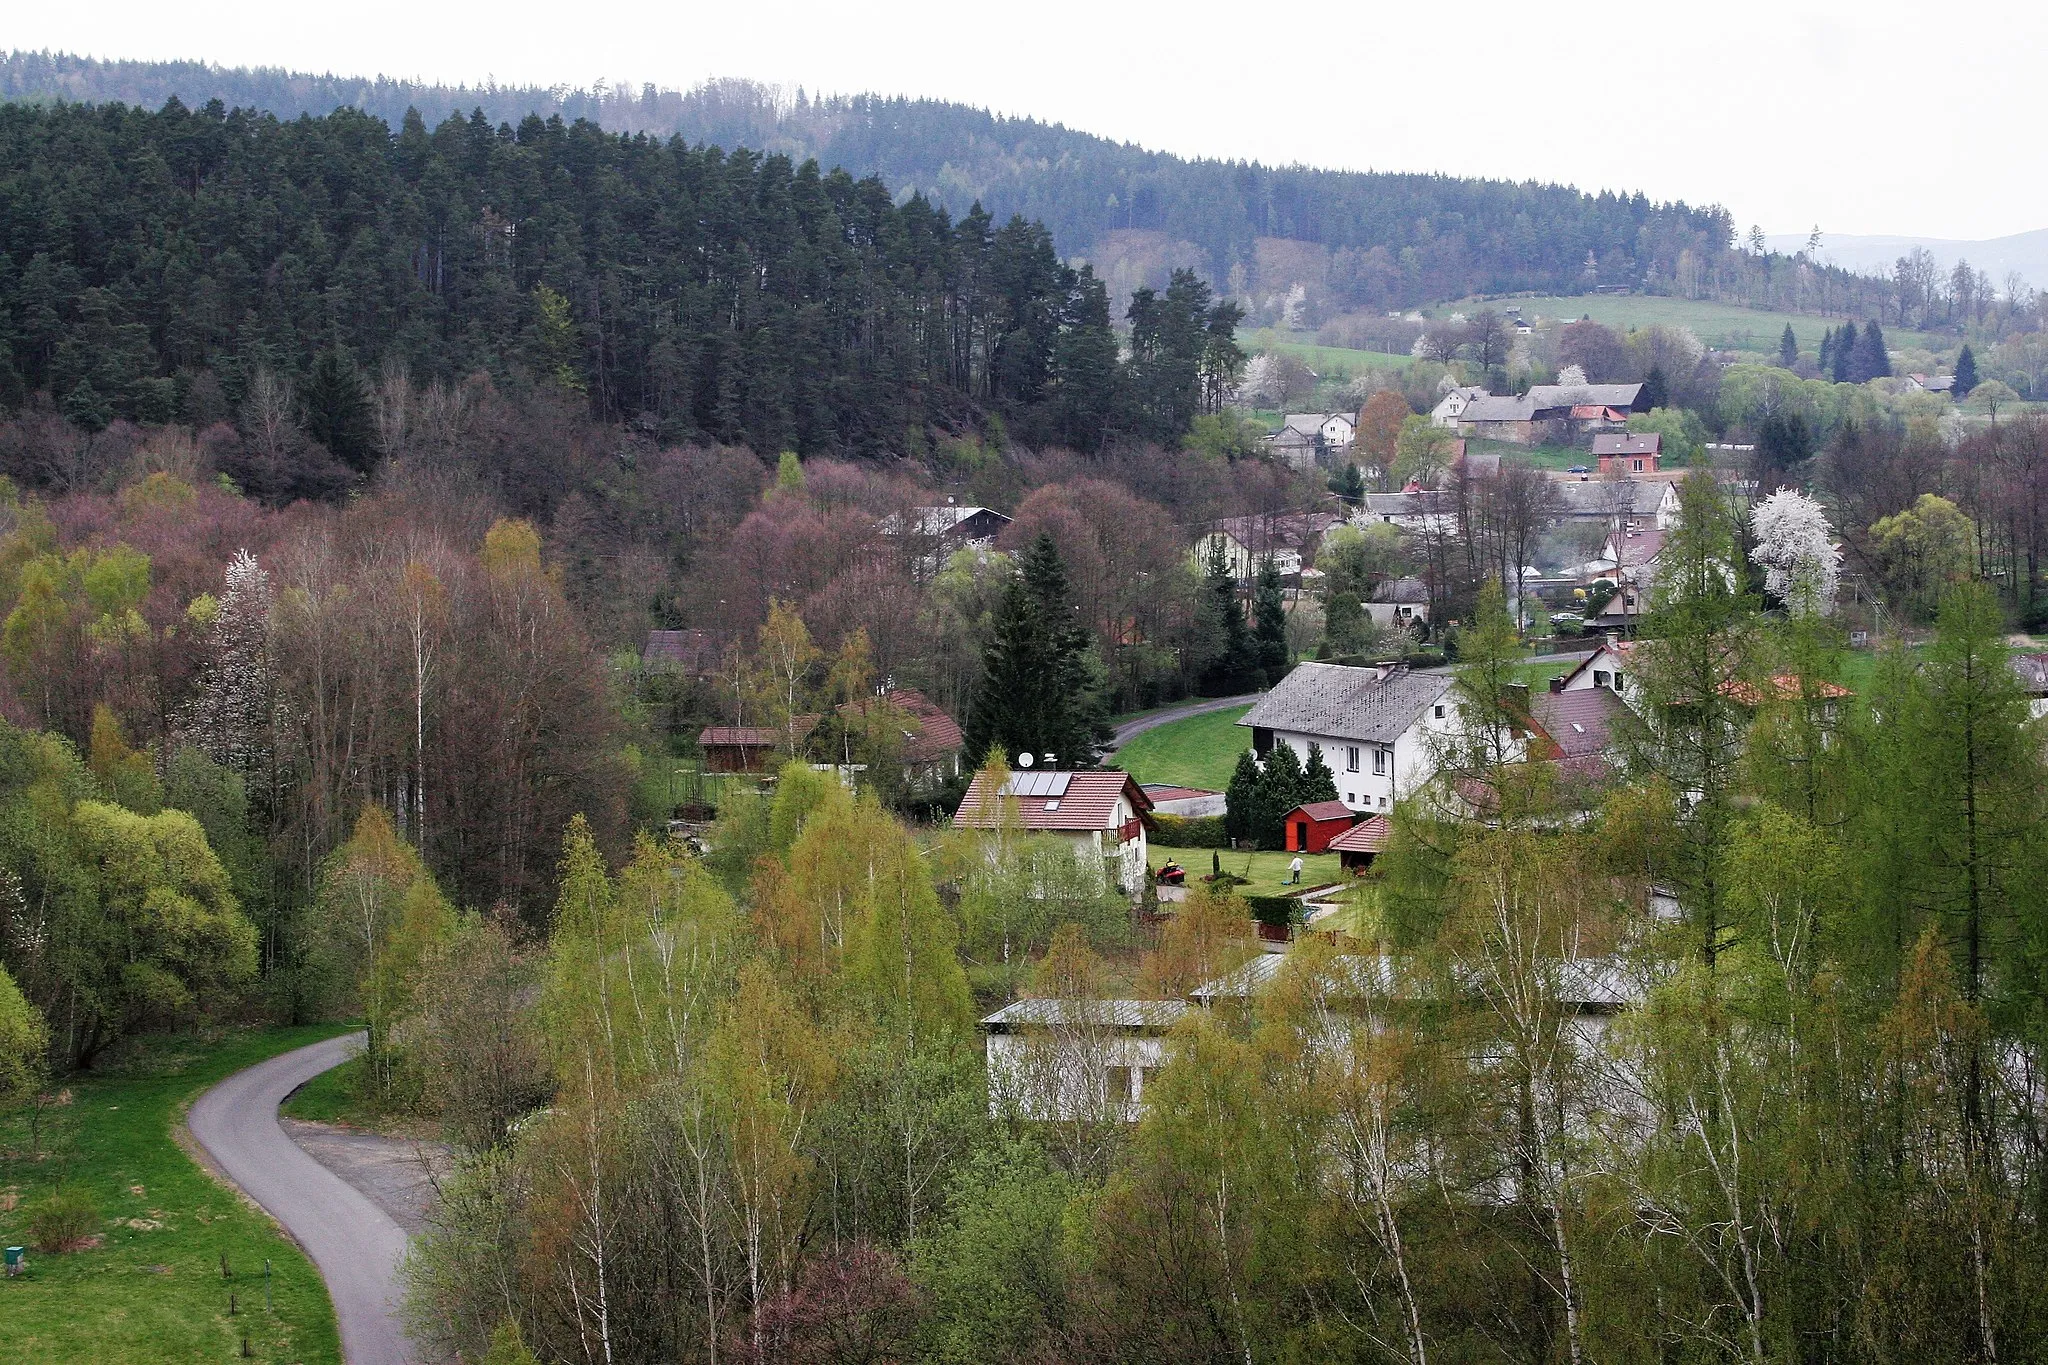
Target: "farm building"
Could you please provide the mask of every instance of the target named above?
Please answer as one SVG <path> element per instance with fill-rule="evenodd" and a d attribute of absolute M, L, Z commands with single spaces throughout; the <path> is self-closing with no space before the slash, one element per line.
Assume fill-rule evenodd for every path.
<path fill-rule="evenodd" d="M 1352 827 L 1355 817 L 1351 809 L 1341 801 L 1333 800 L 1303 804 L 1289 812 L 1283 819 L 1286 851 L 1292 852 L 1321 853 L 1327 851 L 1333 838 Z"/>

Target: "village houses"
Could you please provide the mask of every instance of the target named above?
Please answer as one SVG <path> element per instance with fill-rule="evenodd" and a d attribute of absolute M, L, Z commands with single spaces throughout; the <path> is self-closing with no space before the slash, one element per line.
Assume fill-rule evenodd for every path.
<path fill-rule="evenodd" d="M 1106 884 L 1136 895 L 1147 875 L 1147 829 L 1154 803 L 1133 778 L 1119 770 L 1081 771 L 1040 769 L 1013 772 L 999 791 L 991 791 L 989 773 L 977 772 L 953 817 L 957 827 L 991 829 L 1005 823 L 1023 833 L 1048 835 L 1068 842 L 1082 865 L 1102 871 Z"/>
<path fill-rule="evenodd" d="M 1339 797 L 1347 808 L 1361 815 L 1384 812 L 1435 776 L 1440 754 L 1462 734 L 1462 718 L 1450 675 L 1418 672 L 1393 664 L 1360 667 L 1304 661 L 1261 698 L 1238 723 L 1251 729 L 1253 749 L 1263 757 L 1277 744 L 1288 744 L 1306 764 L 1311 744 L 1318 745 L 1336 780 Z"/>

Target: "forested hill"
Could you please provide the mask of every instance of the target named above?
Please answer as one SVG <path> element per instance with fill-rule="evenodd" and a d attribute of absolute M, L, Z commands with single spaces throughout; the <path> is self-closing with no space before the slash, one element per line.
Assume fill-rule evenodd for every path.
<path fill-rule="evenodd" d="M 0 60 L 0 99 L 118 101 L 155 109 L 173 95 L 194 109 L 211 99 L 290 117 L 354 106 L 397 127 L 408 108 L 418 108 L 429 127 L 480 108 L 489 122 L 516 125 L 529 113 L 589 119 L 615 131 L 682 135 L 689 142 L 776 152 L 882 178 L 900 195 L 914 189 L 958 217 L 979 200 L 999 221 L 1015 213 L 1046 223 L 1062 256 L 1094 260 L 1118 293 L 1137 283 L 1163 284 L 1171 266 L 1196 267 L 1218 286 L 1247 297 L 1304 283 L 1333 309 L 1403 305 L 1516 289 L 1575 292 L 1597 283 L 1638 286 L 1710 269 L 1731 240 L 1726 210 L 1653 203 L 1642 195 L 1586 194 L 1570 187 L 1409 174 L 1356 173 L 1183 159 L 1053 125 L 939 101 L 860 96 L 778 101 L 766 88 L 723 81 L 690 91 L 444 86 L 177 62 L 104 62 L 65 55 L 14 53 Z"/>
<path fill-rule="evenodd" d="M 1033 442 L 1094 450 L 1112 435 L 1170 441 L 1220 396 L 1220 379 L 1242 361 L 1230 340 L 1238 315 L 1190 275 L 1133 305 L 1129 354 L 1120 356 L 1101 282 L 1059 262 L 1043 226 L 971 213 L 956 220 L 915 194 L 898 203 L 883 182 L 742 150 L 730 153 L 527 115 L 515 130 L 477 116 L 429 128 L 414 114 L 397 131 L 356 110 L 292 120 L 171 103 L 154 112 L 122 105 L 0 105 L 0 409 L 46 394 L 78 425 L 97 430 L 115 417 L 205 425 L 231 415 L 259 428 L 264 375 L 298 385 L 306 427 L 327 451 L 362 468 L 373 450 L 366 389 L 380 367 L 400 362 L 419 383 L 477 374 L 586 392 L 597 416 L 638 423 L 667 439 L 712 439 L 765 451 L 899 451 L 932 427 L 957 429 L 992 410 Z"/>

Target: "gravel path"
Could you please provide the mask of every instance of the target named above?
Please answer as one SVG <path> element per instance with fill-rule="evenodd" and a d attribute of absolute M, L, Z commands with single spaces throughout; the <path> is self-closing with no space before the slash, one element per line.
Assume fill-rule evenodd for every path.
<path fill-rule="evenodd" d="M 230 1179 L 283 1225 L 319 1268 L 335 1308 L 347 1365 L 409 1365 L 414 1358 L 398 1315 L 398 1271 L 407 1247 L 406 1230 L 385 1208 L 309 1155 L 287 1135 L 280 1123 L 277 1107 L 295 1087 L 352 1057 L 363 1045 L 359 1032 L 298 1049 L 232 1075 L 205 1093 L 192 1107 L 187 1122 L 192 1135 Z"/>

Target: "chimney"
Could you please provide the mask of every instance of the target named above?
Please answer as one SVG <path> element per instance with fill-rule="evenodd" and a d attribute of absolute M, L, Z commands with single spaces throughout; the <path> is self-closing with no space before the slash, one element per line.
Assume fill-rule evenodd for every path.
<path fill-rule="evenodd" d="M 1376 672 L 1376 681 L 1384 681 L 1394 674 L 1400 666 L 1394 661 L 1378 661 L 1373 666 Z"/>
<path fill-rule="evenodd" d="M 1613 649 L 1619 645 L 1619 634 L 1611 631 L 1604 634 L 1604 642 L 1606 648 Z"/>
<path fill-rule="evenodd" d="M 1549 691 L 1554 694 L 1561 694 L 1565 689 L 1565 675 L 1560 674 L 1552 677 L 1549 681 Z"/>

